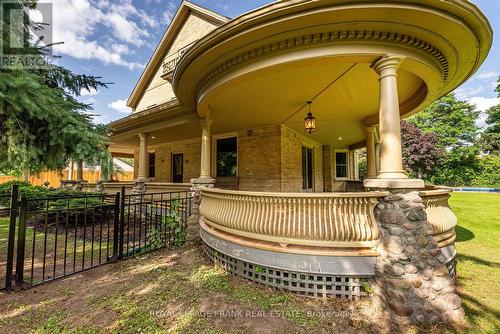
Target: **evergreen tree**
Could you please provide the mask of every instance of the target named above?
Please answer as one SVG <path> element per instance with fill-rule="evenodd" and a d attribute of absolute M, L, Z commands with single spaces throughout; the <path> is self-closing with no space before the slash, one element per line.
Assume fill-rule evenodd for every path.
<path fill-rule="evenodd" d="M 61 169 L 67 165 L 69 159 L 82 160 L 90 163 L 110 158 L 107 149 L 109 129 L 105 126 L 93 124 L 89 113 L 91 106 L 77 101 L 75 96 L 79 96 L 82 91 L 96 89 L 107 86 L 98 77 L 75 74 L 62 66 L 48 65 L 38 68 L 19 67 L 0 70 L 0 172 L 8 173 L 17 172 L 26 169 L 33 173 L 46 169 Z M 26 52 L 42 58 L 50 57 L 45 47 L 36 46 L 31 42 Z M 22 33 L 27 34 L 29 29 L 43 29 L 43 24 L 26 21 Z M 36 1 L 19 1 L 22 6 L 32 9 L 36 8 Z M 1 19 L 2 31 L 10 31 L 10 21 Z M 4 34 L 2 38 L 3 44 L 10 34 Z"/>

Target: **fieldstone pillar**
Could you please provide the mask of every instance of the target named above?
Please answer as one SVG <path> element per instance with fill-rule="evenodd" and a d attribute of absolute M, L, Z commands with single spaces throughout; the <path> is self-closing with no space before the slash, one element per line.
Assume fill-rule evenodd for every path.
<path fill-rule="evenodd" d="M 201 125 L 202 129 L 201 138 L 200 177 L 198 178 L 191 179 L 191 183 L 192 185 L 191 190 L 193 197 L 193 203 L 191 215 L 188 221 L 188 230 L 187 241 L 195 243 L 199 241 L 199 223 L 200 215 L 199 208 L 201 201 L 201 188 L 213 188 L 215 185 L 215 180 L 211 175 L 211 131 L 212 119 L 201 119 Z"/>
<path fill-rule="evenodd" d="M 139 194 L 146 193 L 147 191 L 145 183 L 148 179 L 148 158 L 147 145 L 148 133 L 140 133 L 139 136 L 140 140 L 139 153 L 138 176 L 136 180 L 134 180 L 134 187 L 131 193 L 134 194 Z"/>
<path fill-rule="evenodd" d="M 365 127 L 366 139 L 367 162 L 367 178 L 376 178 L 377 176 L 376 162 L 375 141 L 375 137 L 374 133 L 375 129 L 374 127 L 367 127 L 366 129 Z"/>
<path fill-rule="evenodd" d="M 400 118 L 399 103 L 397 83 L 397 71 L 404 57 L 400 56 L 384 56 L 372 65 L 373 69 L 378 73 L 380 85 L 379 108 L 380 151 L 380 170 L 376 179 L 373 178 L 365 180 L 365 186 L 372 188 L 408 188 L 415 189 L 424 187 L 424 181 L 416 179 L 408 179 L 403 170 L 400 125 Z"/>
<path fill-rule="evenodd" d="M 418 324 L 436 324 L 440 322 L 460 322 L 464 316 L 464 311 L 461 306 L 461 300 L 456 292 L 455 283 L 446 266 L 440 262 L 438 258 L 441 252 L 432 236 L 432 226 L 428 223 L 424 205 L 418 192 L 414 191 L 405 193 L 395 191 L 380 200 L 375 209 L 375 215 L 380 233 L 379 243 L 377 250 L 380 254 L 377 258 L 375 269 L 375 284 L 373 291 L 374 308 L 378 311 L 375 322 L 387 332 L 404 332 L 404 326 L 411 323 Z"/>

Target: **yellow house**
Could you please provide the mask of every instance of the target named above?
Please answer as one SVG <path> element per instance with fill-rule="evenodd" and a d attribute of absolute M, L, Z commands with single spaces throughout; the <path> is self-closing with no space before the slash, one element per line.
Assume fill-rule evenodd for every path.
<path fill-rule="evenodd" d="M 199 219 L 200 233 L 206 252 L 229 270 L 244 277 L 305 294 L 353 296 L 363 294 L 361 278 L 391 277 L 377 265 L 383 262 L 404 271 L 394 276 L 418 275 L 430 265 L 436 273 L 444 263 L 450 276 L 454 274 L 454 246 L 456 218 L 448 207 L 448 190 L 425 187 L 423 181 L 408 178 L 402 167 L 400 119 L 414 114 L 457 87 L 474 74 L 486 57 L 492 43 L 492 30 L 487 19 L 473 3 L 463 0 L 346 1 L 340 0 L 291 0 L 275 2 L 231 19 L 185 1 L 181 5 L 127 101 L 132 114 L 111 124 L 114 129 L 110 150 L 116 155 L 135 157 L 135 192 L 142 193 L 153 183 L 182 183 L 196 190 L 200 197 Z M 368 175 L 363 184 L 358 179 L 358 150 L 366 146 Z M 411 263 L 397 264 L 394 253 L 405 254 Z M 425 235 L 426 224 L 430 224 L 429 240 Z M 425 260 L 427 251 L 437 260 Z"/>

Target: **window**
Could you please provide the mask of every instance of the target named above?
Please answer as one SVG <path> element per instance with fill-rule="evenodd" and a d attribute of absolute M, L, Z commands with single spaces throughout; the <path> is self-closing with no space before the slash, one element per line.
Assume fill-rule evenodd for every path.
<path fill-rule="evenodd" d="M 312 191 L 313 189 L 313 149 L 302 146 L 302 173 L 303 187 L 302 185 L 303 190 L 308 190 Z"/>
<path fill-rule="evenodd" d="M 149 156 L 149 177 L 151 178 L 155 178 L 155 153 L 150 153 Z"/>
<path fill-rule="evenodd" d="M 335 159 L 336 169 L 335 167 L 336 173 L 336 178 L 347 178 L 347 153 L 345 152 L 336 152 L 335 155 Z"/>
<path fill-rule="evenodd" d="M 237 174 L 237 137 L 232 137 L 228 138 L 216 139 L 216 177 L 235 177 Z"/>

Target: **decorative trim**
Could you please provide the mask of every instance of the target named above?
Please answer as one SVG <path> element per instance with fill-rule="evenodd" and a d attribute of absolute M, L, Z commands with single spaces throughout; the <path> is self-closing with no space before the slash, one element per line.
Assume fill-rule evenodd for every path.
<path fill-rule="evenodd" d="M 418 38 L 403 34 L 391 32 L 360 30 L 346 30 L 342 31 L 325 32 L 303 35 L 266 44 L 235 56 L 221 64 L 204 76 L 197 86 L 197 91 L 212 81 L 219 75 L 239 65 L 244 62 L 250 61 L 275 52 L 302 46 L 340 42 L 376 41 L 402 44 L 420 49 L 436 59 L 441 66 L 443 80 L 447 82 L 448 76 L 448 61 L 441 51 L 433 45 Z"/>
<path fill-rule="evenodd" d="M 178 99 L 173 100 L 162 104 L 149 109 L 132 114 L 115 122 L 110 124 L 113 129 L 119 127 L 119 129 L 112 132 L 114 136 L 143 126 L 176 119 L 182 117 L 191 115 L 196 113 L 194 110 L 185 108 L 178 104 Z M 120 127 L 120 123 L 133 122 L 134 120 L 138 121 L 128 126 Z"/>
<path fill-rule="evenodd" d="M 367 281 L 374 276 L 362 275 L 334 275 L 323 273 L 307 273 L 264 266 L 242 260 L 221 252 L 211 247 L 203 241 L 202 248 L 206 255 L 216 264 L 223 267 L 226 271 L 234 275 L 277 289 L 282 289 L 305 296 L 316 297 L 326 297 L 331 296 L 350 299 L 356 299 L 367 295 L 363 287 L 363 281 Z"/>

